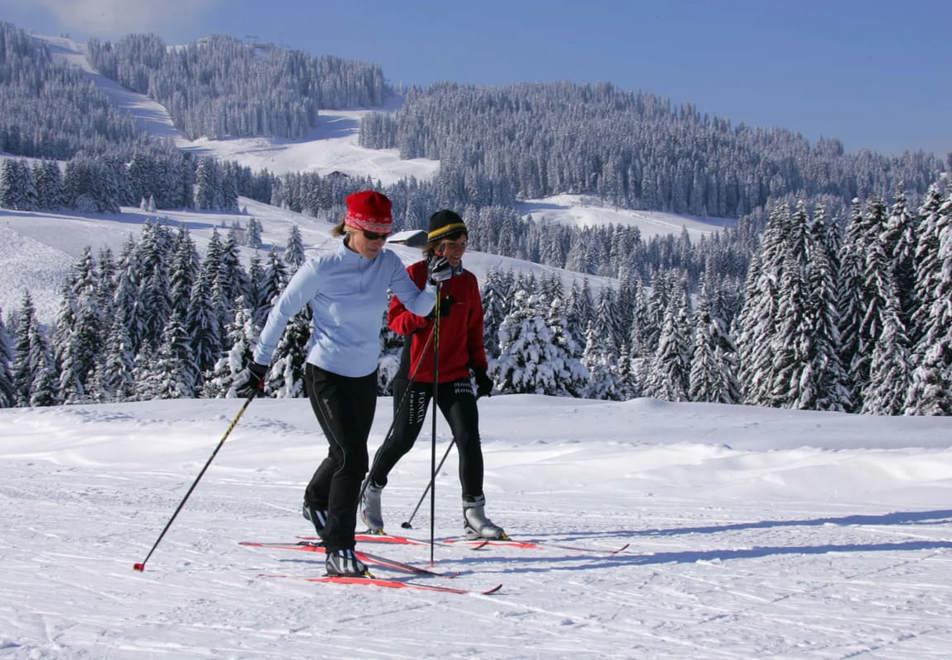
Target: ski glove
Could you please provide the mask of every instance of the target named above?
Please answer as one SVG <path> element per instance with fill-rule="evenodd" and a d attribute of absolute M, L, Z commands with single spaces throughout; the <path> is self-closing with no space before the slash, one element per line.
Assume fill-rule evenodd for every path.
<path fill-rule="evenodd" d="M 445 298 L 441 298 L 439 302 L 439 313 L 441 318 L 446 317 L 449 313 L 454 300 L 451 296 Z M 434 309 L 425 317 L 429 319 L 434 319 L 435 311 L 435 305 Z"/>
<path fill-rule="evenodd" d="M 238 397 L 247 398 L 256 392 L 260 392 L 264 390 L 265 378 L 268 370 L 268 366 L 259 364 L 255 362 L 251 362 L 248 367 L 239 373 L 235 378 L 232 388 Z"/>
<path fill-rule="evenodd" d="M 436 285 L 451 278 L 453 274 L 453 270 L 446 257 L 444 256 L 433 255 L 428 261 L 427 267 L 428 269 L 428 279 L 431 284 Z"/>
<path fill-rule="evenodd" d="M 474 376 L 476 383 L 477 399 L 484 396 L 489 397 L 491 394 L 494 384 L 493 380 L 487 375 L 487 370 L 482 368 L 473 368 Z"/>

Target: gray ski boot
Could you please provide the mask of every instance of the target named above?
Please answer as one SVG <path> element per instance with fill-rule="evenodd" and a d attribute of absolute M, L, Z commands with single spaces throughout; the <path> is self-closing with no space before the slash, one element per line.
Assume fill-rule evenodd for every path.
<path fill-rule="evenodd" d="M 363 486 L 363 493 L 360 504 L 360 512 L 361 518 L 368 528 L 368 533 L 381 535 L 385 533 L 382 515 L 381 498 L 383 487 L 376 485 L 368 475 Z"/>
<path fill-rule="evenodd" d="M 485 512 L 485 497 L 481 496 L 474 499 L 463 499 L 463 506 L 464 530 L 467 537 L 473 539 L 508 540 L 508 536 L 504 530 L 486 517 Z"/>

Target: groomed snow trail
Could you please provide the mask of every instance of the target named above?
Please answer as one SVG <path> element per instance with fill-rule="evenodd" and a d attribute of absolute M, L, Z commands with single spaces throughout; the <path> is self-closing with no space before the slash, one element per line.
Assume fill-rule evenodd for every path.
<path fill-rule="evenodd" d="M 141 575 L 134 572 L 239 406 L 239 401 L 171 401 L 0 412 L 0 654 L 11 657 L 366 657 L 696 657 L 940 658 L 952 651 L 952 508 L 946 507 L 952 475 L 948 420 L 878 420 L 879 435 L 863 446 L 826 448 L 841 441 L 822 430 L 863 418 L 749 408 L 636 401 L 623 404 L 502 396 L 481 402 L 489 514 L 519 538 L 610 548 L 632 544 L 616 556 L 566 550 L 436 548 L 438 570 L 461 572 L 457 578 L 415 578 L 477 589 L 504 583 L 495 596 L 468 596 L 370 589 L 265 578 L 261 574 L 322 575 L 322 555 L 240 547 L 241 540 L 291 541 L 310 532 L 297 510 L 304 485 L 324 451 L 305 401 L 255 401 Z M 429 437 L 396 468 L 383 498 L 389 531 L 397 534 L 423 488 L 429 463 Z M 437 484 L 437 535 L 458 533 L 456 465 L 449 461 Z M 427 547 L 362 545 L 365 550 L 426 566 Z M 390 399 L 381 399 L 370 443 L 374 450 L 388 429 Z M 903 428 L 920 448 L 879 446 Z M 702 430 L 733 434 L 735 448 L 702 438 Z M 788 430 L 771 440 L 756 429 L 772 423 Z M 672 439 L 646 437 L 663 426 L 681 429 Z M 420 511 L 413 536 L 426 537 L 426 511 Z M 440 422 L 438 441 L 445 447 L 447 429 Z M 816 446 L 795 446 L 798 434 Z"/>

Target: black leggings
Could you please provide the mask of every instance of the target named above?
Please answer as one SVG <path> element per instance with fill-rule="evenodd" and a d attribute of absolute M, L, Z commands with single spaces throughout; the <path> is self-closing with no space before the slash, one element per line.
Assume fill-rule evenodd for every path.
<path fill-rule="evenodd" d="M 459 453 L 459 477 L 464 499 L 474 499 L 483 495 L 484 466 L 478 427 L 478 410 L 470 379 L 462 379 L 454 382 L 442 383 L 438 386 L 438 404 L 453 433 Z M 371 476 L 375 484 L 382 486 L 387 485 L 387 476 L 393 467 L 413 446 L 422 428 L 432 393 L 432 383 L 413 382 L 407 391 L 408 380 L 396 379 L 393 384 L 394 394 L 394 432 L 378 451 L 374 459 Z"/>
<path fill-rule="evenodd" d="M 375 372 L 363 377 L 354 378 L 338 375 L 308 363 L 305 370 L 305 388 L 315 414 L 328 441 L 328 454 L 315 472 L 305 492 L 305 504 L 320 509 L 326 509 L 328 514 L 324 532 L 324 539 L 328 551 L 353 548 L 359 490 L 368 466 L 367 440 L 374 417 L 377 394 L 377 376 Z"/>

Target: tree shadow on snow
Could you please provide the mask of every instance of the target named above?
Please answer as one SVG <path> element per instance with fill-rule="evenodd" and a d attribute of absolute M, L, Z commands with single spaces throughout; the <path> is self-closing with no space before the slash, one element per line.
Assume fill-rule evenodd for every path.
<path fill-rule="evenodd" d="M 540 539 L 544 537 L 574 540 L 600 538 L 610 538 L 614 540 L 626 537 L 652 536 L 657 537 L 693 534 L 709 534 L 756 529 L 767 529 L 787 527 L 816 526 L 905 525 L 952 525 L 952 510 L 933 510 L 929 511 L 894 512 L 882 514 L 862 514 L 804 519 L 771 520 L 684 527 L 660 528 L 637 530 L 620 530 L 592 532 L 578 532 L 566 534 L 536 535 Z"/>
<path fill-rule="evenodd" d="M 509 555 L 501 556 L 464 558 L 456 561 L 464 565 L 479 562 L 479 574 L 494 573 L 504 574 L 535 573 L 558 571 L 585 571 L 633 566 L 645 566 L 676 563 L 687 564 L 761 558 L 788 555 L 817 555 L 841 553 L 904 552 L 952 549 L 952 541 L 905 541 L 896 543 L 803 545 L 797 546 L 766 546 L 732 549 L 671 551 L 640 554 L 632 550 L 606 557 L 572 555 L 550 557 L 537 554 L 522 557 Z M 498 570 L 486 569 L 491 564 L 501 564 Z"/>

